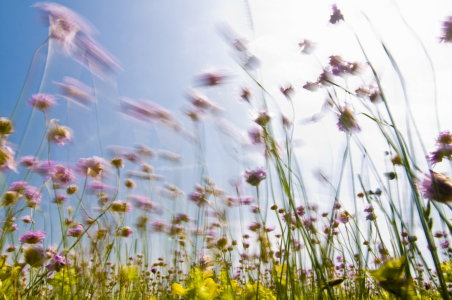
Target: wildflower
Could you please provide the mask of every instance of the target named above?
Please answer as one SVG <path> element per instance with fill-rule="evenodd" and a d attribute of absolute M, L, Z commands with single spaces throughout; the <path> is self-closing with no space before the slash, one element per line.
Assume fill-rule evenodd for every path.
<path fill-rule="evenodd" d="M 55 97 L 49 94 L 41 93 L 37 94 L 33 94 L 31 98 L 27 103 L 30 106 L 45 113 L 50 109 L 56 105 Z"/>
<path fill-rule="evenodd" d="M 20 164 L 23 166 L 28 168 L 33 166 L 38 160 L 38 158 L 33 156 L 25 156 L 20 159 Z"/>
<path fill-rule="evenodd" d="M 188 195 L 190 201 L 194 202 L 198 207 L 200 207 L 205 204 L 209 203 L 208 198 L 207 200 L 206 196 L 209 196 L 205 194 L 207 193 L 196 191 Z"/>
<path fill-rule="evenodd" d="M 443 175 L 430 170 L 431 174 L 425 174 L 425 178 L 421 185 L 420 189 L 422 190 L 425 198 L 431 200 L 435 200 L 442 203 L 448 203 L 452 201 L 452 180 Z M 435 181 L 437 192 L 438 193 L 436 196 L 435 187 L 433 182 L 434 179 L 434 183 Z M 432 181 L 432 176 L 433 174 L 433 179 Z"/>
<path fill-rule="evenodd" d="M 263 110 L 253 117 L 253 121 L 259 125 L 263 127 L 271 120 L 271 117 L 268 111 L 269 110 Z"/>
<path fill-rule="evenodd" d="M 79 188 L 75 185 L 69 185 L 66 190 L 66 193 L 69 195 L 71 195 L 75 193 L 78 189 Z"/>
<path fill-rule="evenodd" d="M 443 249 L 447 249 L 449 246 L 449 242 L 448 240 L 444 240 L 440 243 L 440 247 Z"/>
<path fill-rule="evenodd" d="M 129 203 L 128 203 L 118 200 L 114 201 L 113 201 L 111 205 L 111 211 L 121 213 L 127 213 L 131 211 L 132 209 L 132 205 Z"/>
<path fill-rule="evenodd" d="M 29 215 L 21 217 L 21 220 L 25 223 L 27 224 L 34 223 L 34 220 L 30 217 L 32 216 L 27 216 Z"/>
<path fill-rule="evenodd" d="M 300 52 L 304 54 L 311 54 L 315 49 L 315 44 L 311 41 L 306 39 L 301 42 L 297 45 L 300 47 Z"/>
<path fill-rule="evenodd" d="M 250 103 L 251 95 L 252 95 L 250 87 L 246 86 L 242 86 L 241 90 L 238 96 L 238 99 L 242 101 L 246 101 L 246 102 Z"/>
<path fill-rule="evenodd" d="M 42 242 L 41 240 L 45 238 L 45 232 L 41 230 L 36 230 L 38 231 L 29 231 L 24 235 L 20 236 L 19 239 L 21 243 L 22 244 L 26 243 L 27 244 L 42 244 Z"/>
<path fill-rule="evenodd" d="M 283 95 L 289 100 L 290 100 L 293 95 L 295 92 L 295 91 L 292 85 L 290 85 L 286 87 L 280 87 L 280 90 Z"/>
<path fill-rule="evenodd" d="M 125 226 L 127 227 L 125 227 L 118 229 L 117 234 L 118 236 L 123 237 L 129 237 L 133 234 L 133 230 L 129 227 Z"/>
<path fill-rule="evenodd" d="M 16 171 L 16 164 L 14 160 L 14 156 L 15 152 L 13 151 L 11 147 L 7 146 L 8 145 L 4 142 L 0 142 L 0 172 L 11 171 Z"/>
<path fill-rule="evenodd" d="M 367 206 L 364 210 L 364 212 L 366 212 L 370 213 L 374 211 L 374 209 L 372 205 Z"/>
<path fill-rule="evenodd" d="M 54 182 L 61 185 L 67 185 L 74 181 L 75 179 L 75 175 L 73 170 L 65 167 L 61 165 L 57 165 L 54 169 L 53 178 Z"/>
<path fill-rule="evenodd" d="M 366 220 L 373 221 L 377 218 L 376 217 L 374 213 L 372 212 L 370 213 L 366 216 Z"/>
<path fill-rule="evenodd" d="M 263 144 L 264 142 L 262 129 L 258 127 L 253 127 L 255 128 L 251 128 L 248 132 L 248 135 L 250 138 L 252 144 L 255 145 Z"/>
<path fill-rule="evenodd" d="M 54 254 L 52 261 L 54 261 L 44 267 L 47 268 L 49 272 L 54 272 L 52 271 L 60 272 L 61 268 L 65 266 L 66 264 L 64 257 L 61 255 Z"/>
<path fill-rule="evenodd" d="M 320 86 L 318 82 L 313 82 L 307 81 L 305 85 L 304 84 L 303 88 L 309 91 L 313 92 L 317 91 L 320 87 Z"/>
<path fill-rule="evenodd" d="M 12 205 L 18 202 L 20 196 L 17 192 L 13 191 L 7 191 L 3 196 L 3 200 L 1 203 L 2 205 L 7 206 Z"/>
<path fill-rule="evenodd" d="M 54 197 L 53 203 L 55 203 L 61 205 L 63 202 L 68 200 L 67 196 L 60 194 L 56 194 L 55 199 Z"/>
<path fill-rule="evenodd" d="M 126 179 L 124 183 L 125 186 L 129 189 L 134 189 L 136 187 L 136 183 L 132 180 L 130 179 Z"/>
<path fill-rule="evenodd" d="M 443 26 L 442 30 L 443 32 L 443 36 L 439 38 L 441 42 L 447 42 L 445 43 L 452 42 L 452 16 L 448 16 L 450 17 L 447 17 L 446 21 L 443 22 Z"/>
<path fill-rule="evenodd" d="M 71 141 L 72 130 L 68 127 L 64 126 L 61 126 L 57 124 L 57 120 L 52 119 L 49 124 L 50 128 L 48 131 L 47 136 L 49 142 L 53 142 L 59 146 L 63 146 L 66 143 Z"/>
<path fill-rule="evenodd" d="M 31 186 L 27 186 L 25 189 L 25 192 L 24 190 L 23 195 L 28 202 L 28 205 L 31 207 L 36 207 L 41 202 L 42 196 L 42 195 L 39 189 L 35 187 Z"/>
<path fill-rule="evenodd" d="M 157 204 L 151 201 L 147 198 L 145 196 L 137 195 L 131 195 L 130 198 L 135 202 L 135 206 L 140 210 L 143 210 L 148 212 L 153 211 L 157 209 Z"/>
<path fill-rule="evenodd" d="M 66 235 L 72 237 L 77 237 L 81 236 L 84 232 L 84 228 L 79 224 L 78 224 L 73 228 L 71 228 L 68 230 Z"/>
<path fill-rule="evenodd" d="M 243 172 L 243 176 L 245 177 L 246 182 L 253 186 L 258 186 L 262 180 L 266 179 L 267 170 L 266 172 L 262 167 L 259 167 L 255 170 L 251 170 L 247 169 Z"/>
<path fill-rule="evenodd" d="M 18 248 L 14 245 L 8 245 L 6 249 L 6 252 L 13 252 Z"/>
<path fill-rule="evenodd" d="M 13 132 L 13 128 L 12 121 L 7 118 L 3 117 L 1 118 L 0 119 L 0 134 L 3 135 L 8 135 Z"/>
<path fill-rule="evenodd" d="M 286 115 L 281 114 L 282 124 L 284 129 L 287 130 L 291 128 L 293 124 L 293 123 L 290 119 L 285 116 Z"/>
<path fill-rule="evenodd" d="M 106 161 L 102 158 L 95 156 L 92 158 L 83 158 L 76 164 L 79 172 L 82 176 L 90 176 L 94 178 L 95 178 L 99 177 L 106 168 Z"/>
<path fill-rule="evenodd" d="M 181 162 L 182 158 L 179 154 L 175 153 L 166 150 L 163 150 L 159 151 L 159 156 L 160 158 L 168 160 L 174 163 L 178 163 Z"/>
<path fill-rule="evenodd" d="M 45 261 L 47 258 L 45 252 L 45 250 L 41 247 L 37 245 L 32 245 L 24 247 L 23 246 L 24 259 L 26 263 L 30 265 L 30 267 L 34 268 L 43 266 Z"/>
<path fill-rule="evenodd" d="M 65 83 L 54 83 L 62 89 L 63 93 L 63 97 L 68 100 L 76 103 L 82 106 L 86 107 L 91 104 L 95 102 L 95 98 L 92 96 L 93 90 L 81 82 L 73 78 L 69 77 L 64 77 Z"/>
<path fill-rule="evenodd" d="M 340 131 L 349 132 L 358 132 L 361 130 L 358 124 L 355 119 L 353 112 L 349 109 L 347 105 L 346 105 L 341 108 L 341 112 L 338 116 L 338 121 L 337 125 Z"/>
<path fill-rule="evenodd" d="M 229 77 L 224 71 L 214 70 L 205 70 L 200 74 L 196 76 L 196 80 L 200 85 L 209 86 L 213 86 L 218 85 L 224 82 L 224 80 L 228 78 Z"/>
<path fill-rule="evenodd" d="M 30 169 L 31 171 L 40 175 L 46 180 L 51 177 L 52 177 L 55 171 L 55 166 L 53 161 L 49 160 L 42 160 L 44 161 L 39 161 L 34 164 Z"/>
<path fill-rule="evenodd" d="M 349 212 L 344 211 L 339 213 L 338 212 L 337 219 L 338 221 L 344 224 L 345 224 L 349 221 L 350 217 L 348 213 Z"/>
<path fill-rule="evenodd" d="M 345 21 L 344 20 L 344 16 L 342 15 L 340 10 L 338 9 L 336 4 L 334 4 L 332 5 L 333 13 L 330 17 L 329 23 L 330 22 L 331 24 L 335 24 L 341 20 Z"/>
<path fill-rule="evenodd" d="M 27 182 L 23 181 L 17 181 L 19 182 L 14 182 L 9 185 L 8 189 L 11 191 L 17 192 L 18 193 L 22 193 L 28 185 Z"/>

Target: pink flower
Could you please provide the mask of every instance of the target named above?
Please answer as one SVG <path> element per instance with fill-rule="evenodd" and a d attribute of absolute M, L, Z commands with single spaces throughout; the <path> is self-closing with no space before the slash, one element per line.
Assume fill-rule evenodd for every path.
<path fill-rule="evenodd" d="M 38 231 L 29 231 L 24 235 L 22 235 L 19 239 L 22 244 L 26 243 L 29 244 L 42 244 L 42 242 L 41 240 L 45 238 L 45 232 L 41 230 L 36 230 Z"/>
<path fill-rule="evenodd" d="M 448 16 L 450 17 L 447 17 L 446 21 L 443 22 L 443 26 L 442 30 L 443 32 L 443 36 L 439 38 L 441 42 L 452 42 L 452 16 Z"/>
<path fill-rule="evenodd" d="M 229 76 L 224 71 L 214 70 L 206 70 L 202 72 L 200 73 L 202 74 L 197 75 L 195 80 L 201 85 L 213 86 L 218 85 L 224 82 L 224 80 L 228 78 Z"/>
<path fill-rule="evenodd" d="M 76 103 L 82 106 L 86 107 L 95 102 L 95 98 L 92 96 L 93 92 L 93 89 L 87 86 L 81 82 L 73 78 L 69 77 L 64 77 L 65 83 L 59 83 L 55 82 L 56 85 L 60 87 L 63 92 L 63 97 L 68 100 Z"/>
<path fill-rule="evenodd" d="M 79 224 L 78 224 L 73 228 L 69 229 L 67 232 L 67 236 L 74 237 L 78 237 L 83 234 L 84 230 L 84 228 Z"/>
<path fill-rule="evenodd" d="M 243 172 L 243 176 L 245 177 L 246 182 L 253 186 L 258 186 L 262 180 L 266 179 L 267 170 L 266 172 L 262 167 L 259 167 L 255 170 L 251 170 L 247 169 Z"/>
<path fill-rule="evenodd" d="M 96 156 L 95 156 L 91 158 L 82 158 L 76 165 L 79 173 L 83 176 L 90 176 L 94 178 L 98 178 L 106 168 L 108 164 L 104 159 Z"/>
<path fill-rule="evenodd" d="M 44 113 L 48 110 L 52 108 L 56 105 L 55 97 L 49 94 L 41 93 L 37 94 L 32 95 L 31 99 L 27 102 L 28 105 L 34 108 L 43 112 Z"/>
<path fill-rule="evenodd" d="M 349 109 L 347 105 L 341 107 L 341 111 L 338 115 L 338 121 L 337 125 L 340 131 L 349 132 L 359 132 L 361 131 L 360 127 L 356 121 L 353 112 Z"/>
<path fill-rule="evenodd" d="M 71 141 L 72 137 L 72 131 L 69 127 L 57 125 L 57 120 L 55 120 L 54 119 L 50 121 L 50 127 L 47 133 L 47 137 L 49 141 L 49 142 L 53 142 L 59 146 L 63 146 L 66 143 Z"/>
<path fill-rule="evenodd" d="M 337 9 L 337 5 L 335 4 L 332 5 L 333 13 L 330 17 L 330 21 L 328 21 L 332 24 L 335 24 L 341 20 L 344 20 L 344 18 L 339 9 Z"/>

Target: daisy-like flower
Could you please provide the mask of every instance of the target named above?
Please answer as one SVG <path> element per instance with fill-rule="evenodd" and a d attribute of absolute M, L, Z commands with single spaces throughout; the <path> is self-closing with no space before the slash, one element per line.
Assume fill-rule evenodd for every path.
<path fill-rule="evenodd" d="M 338 121 L 337 125 L 340 131 L 349 132 L 360 132 L 361 130 L 358 124 L 355 119 L 353 112 L 349 109 L 347 105 L 346 105 L 342 107 L 341 108 L 341 112 L 338 116 Z"/>
<path fill-rule="evenodd" d="M 253 186 L 258 186 L 262 180 L 266 179 L 267 170 L 266 172 L 262 167 L 258 167 L 257 169 L 253 170 L 246 169 L 243 173 L 243 175 L 245 178 L 246 182 Z"/>
<path fill-rule="evenodd" d="M 438 202 L 447 204 L 452 202 L 452 181 L 444 175 L 437 173 L 433 171 L 429 171 L 432 173 L 430 174 L 425 174 L 425 178 L 421 184 L 420 188 L 423 192 L 423 194 L 426 199 L 438 201 Z M 434 182 L 435 182 L 438 195 L 436 195 Z"/>
<path fill-rule="evenodd" d="M 55 183 L 62 185 L 67 185 L 71 183 L 75 180 L 75 175 L 73 170 L 65 167 L 62 165 L 56 165 L 54 171 L 53 176 L 52 176 Z"/>
<path fill-rule="evenodd" d="M 94 178 L 98 178 L 106 168 L 106 167 L 108 163 L 102 158 L 95 156 L 91 158 L 82 158 L 76 165 L 79 173 L 84 177 L 89 176 Z"/>
<path fill-rule="evenodd" d="M 57 124 L 57 120 L 53 119 L 50 122 L 50 129 L 48 130 L 47 137 L 49 141 L 49 142 L 53 142 L 59 146 L 64 146 L 64 144 L 71 141 L 72 137 L 72 131 L 69 127 L 63 126 L 61 126 Z"/>
<path fill-rule="evenodd" d="M 26 234 L 19 237 L 19 241 L 21 242 L 21 244 L 27 243 L 25 244 L 42 244 L 42 239 L 44 239 L 46 237 L 45 232 L 41 230 L 36 230 L 38 231 L 28 231 Z"/>
<path fill-rule="evenodd" d="M 27 102 L 27 104 L 35 109 L 36 109 L 45 113 L 56 105 L 55 97 L 53 95 L 42 93 L 38 93 L 40 94 L 36 94 L 32 95 L 31 99 Z"/>
<path fill-rule="evenodd" d="M 336 4 L 333 4 L 332 7 L 333 13 L 330 17 L 329 23 L 330 22 L 331 24 L 335 24 L 341 20 L 344 20 L 344 16 L 342 15 L 340 10 L 338 9 Z"/>
<path fill-rule="evenodd" d="M 82 106 L 87 107 L 91 104 L 95 102 L 95 98 L 92 95 L 94 90 L 81 82 L 73 78 L 69 77 L 64 77 L 64 83 L 59 83 L 55 82 L 56 85 L 60 87 L 63 93 L 63 97 L 68 100 L 76 103 Z"/>

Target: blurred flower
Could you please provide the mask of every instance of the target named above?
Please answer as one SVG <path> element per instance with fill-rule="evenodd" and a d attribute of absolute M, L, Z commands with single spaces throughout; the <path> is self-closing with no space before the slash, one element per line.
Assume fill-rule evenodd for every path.
<path fill-rule="evenodd" d="M 252 118 L 254 122 L 263 127 L 271 120 L 271 117 L 268 111 L 269 110 L 263 110 L 256 114 Z"/>
<path fill-rule="evenodd" d="M 443 26 L 442 30 L 443 32 L 443 36 L 440 37 L 440 41 L 448 43 L 448 42 L 452 42 L 452 16 L 448 16 L 450 17 L 447 17 L 446 21 L 443 22 Z"/>
<path fill-rule="evenodd" d="M 335 4 L 333 4 L 332 7 L 333 13 L 330 17 L 329 23 L 330 22 L 331 24 L 335 24 L 341 20 L 344 20 L 344 18 L 339 9 L 337 9 L 337 5 Z"/>
<path fill-rule="evenodd" d="M 226 74 L 226 72 L 218 70 L 206 70 L 195 76 L 195 80 L 198 84 L 206 86 L 214 86 L 223 83 L 225 79 L 229 78 L 229 75 Z"/>
<path fill-rule="evenodd" d="M 158 153 L 160 158 L 163 159 L 168 160 L 174 163 L 180 163 L 182 160 L 182 156 L 176 153 L 165 150 L 160 150 L 159 153 Z"/>
<path fill-rule="evenodd" d="M 37 245 L 32 245 L 24 247 L 23 246 L 24 259 L 26 263 L 30 265 L 30 267 L 34 268 L 43 266 L 47 258 L 45 251 L 43 248 Z"/>
<path fill-rule="evenodd" d="M 430 171 L 433 176 L 433 180 L 432 179 L 431 174 L 424 174 L 425 178 L 421 184 L 420 188 L 423 192 L 424 198 L 431 200 L 435 200 L 442 203 L 447 203 L 452 202 L 452 181 L 444 175 L 437 173 L 433 171 Z M 436 182 L 435 183 L 438 194 L 436 197 L 435 188 L 433 181 Z"/>
<path fill-rule="evenodd" d="M 253 170 L 246 169 L 243 173 L 243 175 L 245 178 L 246 182 L 253 186 L 258 186 L 262 180 L 266 179 L 267 170 L 266 172 L 262 167 L 258 167 L 257 169 Z"/>
<path fill-rule="evenodd" d="M 298 45 L 300 48 L 301 53 L 307 54 L 311 54 L 315 49 L 315 44 L 311 41 L 306 39 L 302 41 L 304 42 L 300 42 Z"/>
<path fill-rule="evenodd" d="M 18 248 L 14 245 L 8 245 L 6 249 L 6 252 L 11 253 L 9 252 L 13 252 Z"/>
<path fill-rule="evenodd" d="M 151 201 L 147 197 L 140 195 L 131 195 L 130 198 L 133 202 L 134 201 L 135 206 L 140 210 L 143 210 L 148 212 L 156 210 L 158 206 L 157 204 Z"/>
<path fill-rule="evenodd" d="M 114 201 L 113 201 L 111 205 L 111 211 L 116 212 L 123 213 L 127 213 L 131 211 L 132 209 L 132 205 L 129 203 L 128 203 L 118 200 Z"/>
<path fill-rule="evenodd" d="M 50 273 L 54 271 L 59 272 L 63 266 L 64 267 L 66 265 L 64 257 L 61 255 L 59 255 L 55 254 L 52 259 L 52 263 L 49 264 L 44 267 L 47 268 Z"/>
<path fill-rule="evenodd" d="M 367 206 L 364 210 L 364 212 L 368 212 L 369 213 L 374 211 L 374 207 L 371 205 Z"/>
<path fill-rule="evenodd" d="M 66 235 L 72 237 L 78 237 L 83 234 L 84 230 L 84 228 L 79 224 L 78 224 L 73 228 L 68 229 L 68 230 Z"/>
<path fill-rule="evenodd" d="M 100 176 L 105 169 L 106 171 L 107 162 L 102 158 L 95 156 L 91 158 L 82 158 L 76 165 L 79 173 L 84 177 L 89 176 L 96 178 Z"/>
<path fill-rule="evenodd" d="M 360 132 L 361 129 L 355 119 L 353 112 L 349 109 L 347 105 L 344 106 L 340 108 L 341 112 L 338 116 L 338 121 L 337 125 L 340 131 L 349 132 Z"/>
<path fill-rule="evenodd" d="M 31 207 L 35 207 L 40 204 L 42 197 L 42 193 L 41 195 L 40 189 L 32 186 L 27 186 L 24 191 L 23 194 L 25 198 L 28 202 L 28 205 Z"/>
<path fill-rule="evenodd" d="M 305 89 L 312 92 L 317 91 L 320 87 L 320 86 L 317 82 L 313 82 L 307 81 L 305 85 L 302 87 Z"/>
<path fill-rule="evenodd" d="M 64 83 L 59 83 L 55 82 L 56 85 L 60 87 L 63 92 L 63 97 L 68 100 L 76 103 L 82 106 L 87 107 L 91 104 L 95 102 L 95 98 L 92 95 L 94 90 L 81 82 L 73 78 L 69 77 L 64 77 Z"/>
<path fill-rule="evenodd" d="M 248 131 L 248 135 L 250 138 L 252 144 L 254 145 L 263 144 L 264 142 L 263 135 L 263 131 L 261 128 L 257 127 L 253 127 Z"/>
<path fill-rule="evenodd" d="M 50 127 L 47 133 L 47 137 L 49 141 L 49 142 L 53 142 L 59 146 L 63 146 L 66 143 L 71 141 L 72 130 L 68 127 L 64 126 L 61 126 L 57 124 L 57 120 L 53 119 L 49 122 L 49 127 Z"/>
<path fill-rule="evenodd" d="M 242 86 L 241 90 L 238 96 L 238 99 L 242 101 L 246 101 L 246 102 L 250 103 L 250 99 L 252 95 L 251 88 L 248 86 Z"/>
<path fill-rule="evenodd" d="M 27 103 L 30 106 L 45 113 L 46 111 L 50 109 L 56 105 L 55 97 L 49 94 L 41 93 L 37 94 L 33 94 L 31 98 Z"/>
<path fill-rule="evenodd" d="M 213 111 L 221 109 L 220 108 L 220 107 L 210 100 L 208 98 L 197 91 L 192 89 L 187 92 L 187 97 L 190 102 L 197 108 L 201 110 L 209 110 Z"/>
<path fill-rule="evenodd" d="M 0 120 L 0 135 L 8 135 L 12 133 L 14 128 L 10 119 L 3 117 L 1 117 Z"/>
<path fill-rule="evenodd" d="M 62 185 L 67 185 L 71 183 L 75 180 L 75 175 L 73 170 L 65 167 L 61 165 L 57 165 L 56 167 L 55 165 L 53 176 L 52 176 L 55 183 Z"/>
<path fill-rule="evenodd" d="M 21 165 L 28 168 L 33 166 L 34 163 L 38 161 L 38 158 L 34 156 L 23 156 L 25 157 L 21 157 L 20 162 Z"/>
<path fill-rule="evenodd" d="M 68 200 L 68 197 L 64 195 L 60 194 L 56 194 L 55 199 L 54 197 L 53 203 L 60 204 L 64 203 L 63 202 Z"/>
<path fill-rule="evenodd" d="M 440 243 L 440 247 L 443 249 L 447 249 L 449 246 L 449 242 L 448 240 L 444 240 Z"/>
<path fill-rule="evenodd" d="M 280 90 L 281 92 L 286 98 L 290 100 L 293 95 L 295 92 L 295 91 L 292 85 L 290 85 L 286 87 L 280 87 Z"/>
<path fill-rule="evenodd" d="M 19 239 L 21 243 L 22 244 L 26 243 L 27 244 L 42 244 L 42 241 L 40 241 L 46 237 L 45 232 L 41 230 L 36 230 L 38 231 L 29 231 L 25 234 L 19 237 Z"/>
<path fill-rule="evenodd" d="M 2 173 L 6 171 L 17 171 L 16 168 L 16 162 L 14 161 L 14 157 L 15 153 L 12 149 L 11 147 L 7 146 L 6 142 L 2 141 L 1 143 L 0 141 L 0 172 Z"/>
<path fill-rule="evenodd" d="M 133 230 L 131 228 L 126 226 L 127 227 L 125 227 L 118 229 L 117 234 L 118 236 L 123 237 L 127 237 L 125 238 L 129 237 L 133 234 Z"/>
<path fill-rule="evenodd" d="M 34 220 L 30 217 L 32 216 L 27 216 L 29 215 L 21 217 L 21 220 L 25 223 L 27 224 L 34 223 Z"/>

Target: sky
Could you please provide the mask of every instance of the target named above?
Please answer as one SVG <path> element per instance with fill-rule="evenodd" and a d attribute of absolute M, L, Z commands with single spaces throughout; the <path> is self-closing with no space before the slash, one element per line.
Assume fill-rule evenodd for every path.
<path fill-rule="evenodd" d="M 452 128 L 452 120 L 449 116 L 452 93 L 448 83 L 452 77 L 451 46 L 439 43 L 442 22 L 452 13 L 452 4 L 448 1 L 435 1 L 427 5 L 422 1 L 337 1 L 346 21 L 333 25 L 328 23 L 333 1 L 264 1 L 260 0 L 204 1 L 143 1 L 100 0 L 96 1 L 57 1 L 85 17 L 97 30 L 96 38 L 120 63 L 123 70 L 105 82 L 99 79 L 64 54 L 41 45 L 48 37 L 48 28 L 39 23 L 32 1 L 0 1 L 0 86 L 2 90 L 0 116 L 9 116 L 20 98 L 16 116 L 16 134 L 11 140 L 17 146 L 26 127 L 30 129 L 21 150 L 21 156 L 35 153 L 44 133 L 43 116 L 33 112 L 24 104 L 35 92 L 58 93 L 54 82 L 62 82 L 64 76 L 72 76 L 95 88 L 99 102 L 97 108 L 90 110 L 61 102 L 51 115 L 74 130 L 74 142 L 65 149 L 51 149 L 55 159 L 74 163 L 81 157 L 106 154 L 106 145 L 132 146 L 137 143 L 144 143 L 154 148 L 177 152 L 185 158 L 183 164 L 172 166 L 176 173 L 158 160 L 155 165 L 167 179 L 189 192 L 200 172 L 194 145 L 168 130 L 131 122 L 118 112 L 118 100 L 122 97 L 151 100 L 174 112 L 188 130 L 195 130 L 181 111 L 186 105 L 187 88 L 194 85 L 194 76 L 205 69 L 227 70 L 232 76 L 224 86 L 199 89 L 225 109 L 224 117 L 240 129 L 239 137 L 235 139 L 220 133 L 214 120 L 206 118 L 203 128 L 203 143 L 209 174 L 226 188 L 228 179 L 240 175 L 244 168 L 262 165 L 266 162 L 252 147 L 241 143 L 252 124 L 248 107 L 236 100 L 236 95 L 243 82 L 252 85 L 255 95 L 254 110 L 260 109 L 264 95 L 238 65 L 232 48 L 221 34 L 226 21 L 240 35 L 248 39 L 250 49 L 259 59 L 260 65 L 252 73 L 265 87 L 271 96 L 265 95 L 276 124 L 280 112 L 292 118 L 297 126 L 294 132 L 297 155 L 314 201 L 324 210 L 331 206 L 332 192 L 315 178 L 320 169 L 336 186 L 346 143 L 346 135 L 336 129 L 337 116 L 330 112 L 318 123 L 306 121 L 320 111 L 326 97 L 323 92 L 313 93 L 302 88 L 306 82 L 316 80 L 331 55 L 340 55 L 350 61 L 364 61 L 364 56 L 355 36 L 359 37 L 372 64 L 380 75 L 391 108 L 400 127 L 405 131 L 407 114 L 405 98 L 400 81 L 381 45 L 382 40 L 392 54 L 402 72 L 411 109 L 427 152 L 433 151 L 437 132 L 435 101 L 435 85 L 441 131 Z M 388 165 L 388 157 L 383 154 L 388 148 L 373 122 L 360 113 L 362 107 L 343 93 L 341 97 L 353 104 L 362 130 L 357 136 L 372 152 L 371 157 L 378 163 L 380 175 Z M 372 79 L 369 67 L 360 78 L 342 82 L 352 90 L 364 82 L 368 84 Z M 297 44 L 307 38 L 317 44 L 313 55 L 302 55 Z M 354 200 L 351 182 L 345 182 L 342 201 L 349 205 Z M 279 91 L 280 86 L 293 85 L 296 92 L 290 103 Z M 353 145 L 355 168 L 367 171 L 359 149 Z M 413 147 L 418 158 L 423 158 L 421 143 L 414 137 Z M 435 167 L 438 172 L 449 172 L 448 165 L 443 163 Z M 378 187 L 376 180 L 369 176 L 368 183 L 374 189 Z M 426 51 L 432 62 L 436 79 L 435 84 L 431 66 Z M 382 105 L 378 104 L 373 109 L 382 111 Z M 30 76 L 25 79 L 31 63 Z"/>

